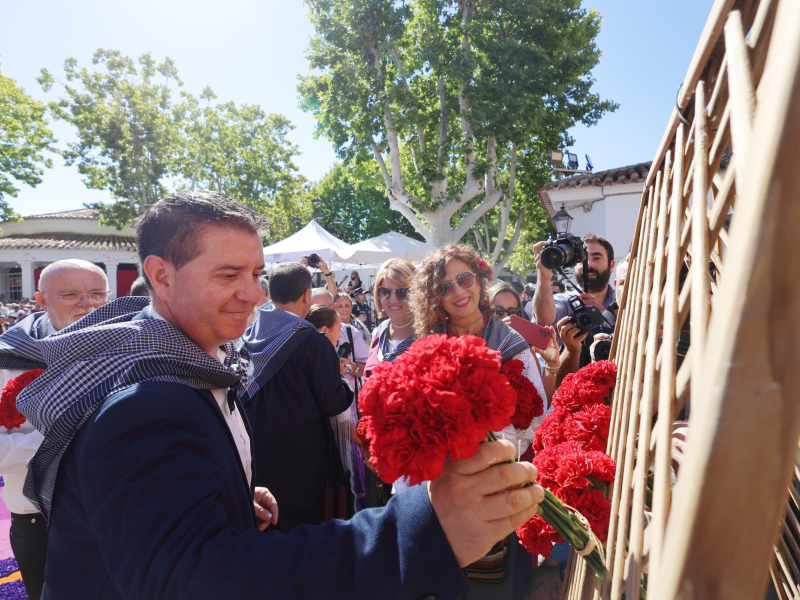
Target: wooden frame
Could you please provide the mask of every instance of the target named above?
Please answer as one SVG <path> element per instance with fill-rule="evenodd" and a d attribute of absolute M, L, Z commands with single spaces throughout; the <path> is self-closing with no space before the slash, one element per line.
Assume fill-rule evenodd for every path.
<path fill-rule="evenodd" d="M 608 449 L 617 463 L 604 580 L 601 586 L 577 556 L 570 557 L 563 598 L 637 599 L 642 584 L 649 600 L 684 598 L 762 599 L 770 576 L 781 598 L 800 598 L 800 499 L 798 439 L 800 435 L 800 395 L 792 376 L 800 372 L 800 279 L 789 275 L 794 264 L 800 264 L 800 247 L 793 238 L 800 233 L 800 152 L 800 3 L 796 0 L 716 0 L 677 99 L 683 113 L 673 112 L 645 185 L 612 355 L 619 367 Z M 676 484 L 672 485 L 671 452 L 674 420 L 691 397 L 688 444 Z M 682 326 L 690 314 L 691 344 L 679 368 L 676 348 Z"/>

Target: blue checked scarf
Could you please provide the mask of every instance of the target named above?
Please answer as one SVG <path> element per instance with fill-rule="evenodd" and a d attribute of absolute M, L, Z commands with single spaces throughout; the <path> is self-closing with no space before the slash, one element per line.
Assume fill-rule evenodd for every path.
<path fill-rule="evenodd" d="M 0 369 L 27 370 L 45 368 L 45 363 L 41 350 L 35 341 L 47 338 L 47 325 L 50 319 L 45 312 L 37 312 L 25 318 L 7 330 L 0 338 Z"/>
<path fill-rule="evenodd" d="M 240 383 L 241 365 L 233 343 L 225 345 L 227 358 L 224 365 L 199 348 L 193 341 L 165 320 L 151 318 L 143 310 L 149 303 L 148 297 L 124 297 L 99 308 L 64 330 L 35 342 L 47 366 L 46 371 L 23 390 L 17 400 L 17 408 L 46 437 L 29 464 L 24 493 L 49 521 L 56 478 L 61 458 L 75 435 L 108 396 L 138 382 L 159 381 L 178 383 L 197 389 L 216 389 L 236 386 Z"/>
<path fill-rule="evenodd" d="M 247 371 L 253 374 L 239 392 L 240 400 L 245 403 L 251 400 L 255 395 L 272 377 L 291 355 L 305 337 L 316 330 L 314 326 L 306 320 L 286 311 L 277 309 L 272 311 L 258 310 L 255 322 L 245 333 L 242 339 L 244 346 L 242 353 L 246 355 L 250 363 Z"/>
<path fill-rule="evenodd" d="M 409 348 L 416 339 L 415 333 L 409 336 L 398 343 L 396 347 L 392 350 L 389 345 L 389 328 L 390 320 L 388 318 L 379 325 L 378 334 L 378 348 L 377 357 L 379 362 L 393 362 Z"/>

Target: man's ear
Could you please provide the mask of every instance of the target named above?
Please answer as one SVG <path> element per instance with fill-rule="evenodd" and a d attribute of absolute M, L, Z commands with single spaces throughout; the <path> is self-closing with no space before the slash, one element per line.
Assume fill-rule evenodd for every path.
<path fill-rule="evenodd" d="M 162 300 L 167 301 L 171 300 L 171 292 L 174 291 L 174 277 L 175 271 L 173 266 L 166 260 L 161 257 L 154 255 L 149 255 L 143 263 L 142 268 L 152 286 L 154 296 Z"/>
<path fill-rule="evenodd" d="M 309 287 L 304 294 L 304 301 L 308 304 L 309 308 L 311 306 L 311 302 L 312 294 L 311 290 Z"/>
<path fill-rule="evenodd" d="M 47 311 L 46 300 L 45 294 L 41 292 L 38 291 L 34 293 L 34 298 L 45 312 Z"/>
<path fill-rule="evenodd" d="M 616 263 L 613 259 L 612 261 L 611 259 L 610 266 L 609 270 L 612 271 L 615 269 Z"/>

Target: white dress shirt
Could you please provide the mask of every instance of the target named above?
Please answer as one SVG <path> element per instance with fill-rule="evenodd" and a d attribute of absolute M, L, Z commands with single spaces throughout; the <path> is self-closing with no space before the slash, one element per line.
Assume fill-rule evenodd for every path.
<path fill-rule="evenodd" d="M 228 389 L 214 389 L 210 390 L 216 401 L 231 432 L 234 441 L 249 484 L 252 479 L 252 461 L 250 445 L 250 439 L 239 411 L 234 408 L 231 412 L 227 397 Z M 147 309 L 151 317 L 157 319 L 165 320 L 151 305 Z M 222 350 L 218 349 L 217 354 L 217 358 L 223 365 L 226 358 L 226 353 Z"/>

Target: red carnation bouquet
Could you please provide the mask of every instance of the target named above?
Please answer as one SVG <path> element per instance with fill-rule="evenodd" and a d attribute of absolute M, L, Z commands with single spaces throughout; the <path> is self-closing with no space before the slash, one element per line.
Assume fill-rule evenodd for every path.
<path fill-rule="evenodd" d="M 37 377 L 44 372 L 44 369 L 34 369 L 25 372 L 17 377 L 9 380 L 5 385 L 0 393 L 0 424 L 8 430 L 20 427 L 26 419 L 16 408 L 16 401 L 18 396 L 22 391 L 26 387 Z"/>
<path fill-rule="evenodd" d="M 611 416 L 610 399 L 616 380 L 616 364 L 601 360 L 567 376 L 553 397 L 553 409 L 536 430 L 533 446 L 537 453 L 533 462 L 539 473 L 539 482 L 548 492 L 537 516 L 516 531 L 523 546 L 534 555 L 549 556 L 553 543 L 568 541 L 586 560 L 588 564 L 601 579 L 604 569 L 601 543 L 607 540 L 611 504 L 606 498 L 609 485 L 614 480 L 616 464 L 605 454 Z"/>
<path fill-rule="evenodd" d="M 416 341 L 395 361 L 381 363 L 375 368 L 359 394 L 358 407 L 363 416 L 356 431 L 371 455 L 370 460 L 382 481 L 392 482 L 402 476 L 408 476 L 412 485 L 439 477 L 447 459 L 471 458 L 489 431 L 500 431 L 509 424 L 517 408 L 517 393 L 507 377 L 500 372 L 501 354 L 486 347 L 484 340 L 474 336 L 450 337 L 443 335 L 433 335 Z"/>
<path fill-rule="evenodd" d="M 509 360 L 501 369 L 501 354 L 486 347 L 484 340 L 473 336 L 455 337 L 433 335 L 416 341 L 397 361 L 376 366 L 357 399 L 362 416 L 356 430 L 380 478 L 387 483 L 407 475 L 412 485 L 439 477 L 447 459 L 471 458 L 481 441 L 500 439 L 493 431 L 501 431 L 513 420 L 517 428 L 527 428 L 534 416 L 542 414 L 544 404 L 529 381 L 522 376 L 522 362 Z M 535 518 L 516 530 L 522 545 L 533 553 L 548 556 L 554 541 L 568 540 L 602 578 L 603 570 L 602 546 L 597 538 L 607 536 L 610 505 L 605 496 L 606 487 L 614 479 L 615 463 L 604 454 L 609 417 L 602 409 L 617 377 L 614 363 L 596 364 L 565 380 L 566 386 L 554 400 L 555 411 L 537 428 L 537 432 L 548 422 L 555 444 L 548 444 L 539 436 L 539 453 L 534 460 L 546 495 Z M 569 413 L 576 440 L 561 439 L 565 413 Z"/>

